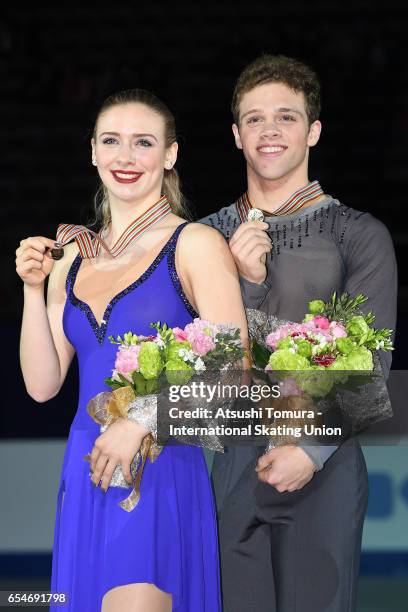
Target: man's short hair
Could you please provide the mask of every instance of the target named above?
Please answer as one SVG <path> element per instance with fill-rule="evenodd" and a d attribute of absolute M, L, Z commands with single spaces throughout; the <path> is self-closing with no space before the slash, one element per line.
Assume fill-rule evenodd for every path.
<path fill-rule="evenodd" d="M 286 85 L 295 92 L 304 92 L 306 109 L 309 125 L 319 118 L 321 108 L 320 91 L 320 82 L 315 72 L 301 61 L 281 55 L 264 54 L 245 67 L 238 78 L 233 95 L 231 108 L 235 123 L 239 126 L 239 106 L 243 96 L 256 87 L 268 83 L 281 83 Z"/>

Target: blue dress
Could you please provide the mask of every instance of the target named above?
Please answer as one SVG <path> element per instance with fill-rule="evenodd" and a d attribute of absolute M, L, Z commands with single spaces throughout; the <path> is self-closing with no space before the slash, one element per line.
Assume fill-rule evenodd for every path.
<path fill-rule="evenodd" d="M 152 583 L 173 597 L 173 610 L 180 612 L 217 612 L 221 611 L 218 547 L 215 504 L 202 448 L 184 445 L 166 446 L 154 463 L 146 462 L 141 485 L 141 499 L 134 510 L 127 512 L 117 504 L 128 496 L 130 489 L 110 487 L 106 493 L 92 483 L 89 476 L 89 463 L 83 457 L 91 451 L 95 440 L 100 434 L 98 424 L 93 421 L 86 411 L 87 402 L 100 391 L 108 390 L 103 381 L 113 370 L 117 347 L 109 342 L 108 338 L 131 330 L 138 334 L 148 335 L 153 331 L 148 324 L 159 320 L 171 326 L 183 327 L 197 315 L 183 292 L 175 267 L 175 251 L 178 237 L 185 224 L 181 224 L 176 230 L 145 273 L 111 300 L 99 326 L 89 306 L 74 295 L 74 284 L 81 261 L 80 254 L 74 260 L 67 277 L 67 297 L 63 318 L 64 332 L 77 352 L 80 375 L 79 405 L 71 427 L 64 457 L 57 501 L 53 554 L 51 587 L 52 593 L 68 593 L 67 611 L 100 612 L 104 593 L 115 587 L 137 582 Z M 62 608 L 51 606 L 50 610 L 57 612 Z"/>

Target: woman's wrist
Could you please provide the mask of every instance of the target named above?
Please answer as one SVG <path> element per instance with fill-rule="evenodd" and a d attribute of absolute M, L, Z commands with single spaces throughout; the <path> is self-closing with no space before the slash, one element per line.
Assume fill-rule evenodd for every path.
<path fill-rule="evenodd" d="M 24 291 L 24 296 L 37 295 L 43 295 L 44 293 L 44 282 L 43 282 L 38 285 L 32 285 L 24 283 L 23 289 Z"/>
<path fill-rule="evenodd" d="M 148 429 L 144 426 L 132 420 L 126 419 L 124 419 L 127 428 L 134 431 L 134 435 L 141 441 L 149 434 L 151 433 L 149 429 Z"/>

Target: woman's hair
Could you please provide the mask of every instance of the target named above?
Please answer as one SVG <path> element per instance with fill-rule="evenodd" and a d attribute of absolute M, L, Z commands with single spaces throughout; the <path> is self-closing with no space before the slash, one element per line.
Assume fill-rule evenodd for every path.
<path fill-rule="evenodd" d="M 319 118 L 321 108 L 320 83 L 316 74 L 309 66 L 298 60 L 281 55 L 264 54 L 245 67 L 238 79 L 234 90 L 231 108 L 235 123 L 239 125 L 240 118 L 239 107 L 244 94 L 261 85 L 269 83 L 282 83 L 294 91 L 304 93 L 305 103 L 309 126 Z"/>
<path fill-rule="evenodd" d="M 159 98 L 149 91 L 142 89 L 130 89 L 117 92 L 108 97 L 102 104 L 97 115 L 93 132 L 93 138 L 96 139 L 96 129 L 98 120 L 102 113 L 115 106 L 133 103 L 139 103 L 144 105 L 151 109 L 160 115 L 164 119 L 165 142 L 165 147 L 168 148 L 177 140 L 176 133 L 176 129 L 174 116 L 168 108 Z M 162 194 L 167 197 L 174 213 L 181 216 L 188 217 L 189 213 L 184 203 L 184 199 L 180 189 L 180 182 L 177 170 L 174 167 L 170 170 L 164 169 L 164 173 L 162 187 Z M 105 226 L 109 224 L 111 217 L 108 192 L 102 181 L 94 197 L 95 218 L 93 224 Z"/>

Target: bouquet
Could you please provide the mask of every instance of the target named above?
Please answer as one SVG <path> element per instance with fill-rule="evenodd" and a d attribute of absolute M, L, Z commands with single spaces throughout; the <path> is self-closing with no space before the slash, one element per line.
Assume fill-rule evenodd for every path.
<path fill-rule="evenodd" d="M 344 292 L 339 298 L 335 292 L 329 301 L 315 300 L 309 302 L 307 312 L 301 323 L 283 322 L 273 317 L 262 318 L 254 312 L 250 313 L 250 333 L 254 338 L 250 346 L 255 367 L 276 376 L 280 381 L 281 396 L 274 404 L 280 409 L 288 407 L 292 410 L 306 403 L 313 407 L 313 398 L 336 398 L 335 391 L 356 391 L 372 380 L 375 365 L 373 352 L 377 350 L 393 350 L 391 339 L 392 329 L 376 329 L 372 327 L 375 317 L 373 313 L 364 314 L 359 307 L 368 299 L 362 293 L 353 298 Z M 370 393 L 363 394 L 360 402 L 357 396 L 347 397 L 353 411 L 350 416 L 353 423 L 372 420 L 373 405 L 376 415 L 380 409 L 379 402 L 384 399 L 383 385 Z M 371 409 L 369 419 L 366 418 Z M 327 406 L 333 406 L 326 401 Z M 359 415 L 362 410 L 365 414 Z"/>
<path fill-rule="evenodd" d="M 224 370 L 232 367 L 246 354 L 241 342 L 239 328 L 229 325 L 216 325 L 204 320 L 196 318 L 183 329 L 177 327 L 171 328 L 160 322 L 152 323 L 151 327 L 156 330 L 156 334 L 148 336 L 137 335 L 130 331 L 121 336 L 109 337 L 111 343 L 118 345 L 112 377 L 105 379 L 105 383 L 112 388 L 112 392 L 102 392 L 90 400 L 87 407 L 88 413 L 101 427 L 102 433 L 117 418 L 129 418 L 146 426 L 151 432 L 143 441 L 141 448 L 132 462 L 131 471 L 134 482 L 133 489 L 128 498 L 119 504 L 123 509 L 130 511 L 136 506 L 140 498 L 140 483 L 146 458 L 153 462 L 163 449 L 157 443 L 157 395 L 165 384 L 179 385 L 186 384 L 195 375 L 210 370 Z M 129 487 L 124 479 L 120 466 L 116 466 L 110 486 Z"/>
<path fill-rule="evenodd" d="M 301 323 L 288 322 L 280 325 L 266 336 L 265 343 L 266 347 L 262 347 L 255 339 L 252 348 L 255 363 L 268 370 L 301 370 L 338 371 L 363 370 L 372 371 L 374 367 L 372 350 L 394 350 L 390 339 L 392 329 L 374 329 L 372 325 L 376 319 L 373 313 L 363 314 L 359 308 L 368 298 L 361 293 L 352 299 L 346 292 L 339 297 L 334 293 L 330 301 L 326 303 L 320 299 L 309 302 L 308 311 Z"/>
<path fill-rule="evenodd" d="M 204 320 L 197 318 L 183 328 L 169 328 L 166 324 L 152 323 L 151 327 L 157 330 L 156 336 L 138 336 L 128 332 L 122 339 L 119 335 L 116 340 L 110 335 L 109 340 L 113 343 L 119 345 L 112 377 L 104 381 L 114 389 L 130 385 L 138 395 L 145 395 L 156 391 L 159 376 L 163 373 L 170 384 L 182 384 L 189 381 L 193 375 L 211 369 L 223 369 L 230 367 L 244 356 L 245 352 L 242 346 L 239 328 L 228 325 L 216 325 Z"/>

